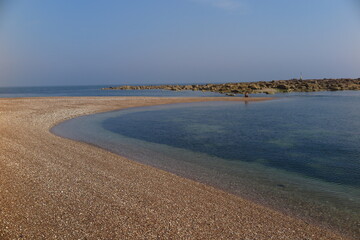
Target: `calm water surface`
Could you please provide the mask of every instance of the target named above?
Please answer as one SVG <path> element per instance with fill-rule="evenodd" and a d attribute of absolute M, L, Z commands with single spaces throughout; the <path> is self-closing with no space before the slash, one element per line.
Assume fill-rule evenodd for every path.
<path fill-rule="evenodd" d="M 101 88 L 108 87 L 110 86 L 54 86 L 52 87 L 0 87 L 0 98 L 6 98 L 29 97 L 48 97 L 71 96 L 158 96 L 169 97 L 173 96 L 176 97 L 199 96 L 223 96 L 222 94 L 216 93 L 196 91 L 181 91 L 177 92 L 173 91 L 157 90 L 122 90 L 124 91 L 116 90 L 101 90 Z"/>
<path fill-rule="evenodd" d="M 209 184 L 315 223 L 341 231 L 356 237 L 360 236 L 360 92 L 341 92 L 331 93 L 320 93 L 288 95 L 284 98 L 265 102 L 248 103 L 234 102 L 215 102 L 184 104 L 136 108 L 77 118 L 58 125 L 51 131 L 62 136 L 94 144 L 143 163 L 167 170 L 179 175 Z"/>

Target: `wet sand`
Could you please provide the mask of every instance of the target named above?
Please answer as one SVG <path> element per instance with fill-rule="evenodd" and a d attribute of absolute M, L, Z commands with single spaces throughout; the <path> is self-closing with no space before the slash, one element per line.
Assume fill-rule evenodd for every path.
<path fill-rule="evenodd" d="M 211 101 L 213 100 L 244 101 L 244 98 L 172 98 L 138 97 L 56 97 L 52 98 L 34 98 L 0 99 L 0 239 L 348 239 L 337 234 L 283 214 L 212 187 L 186 179 L 164 171 L 138 163 L 96 147 L 83 143 L 61 138 L 50 133 L 49 129 L 57 123 L 77 116 L 131 107 L 182 102 Z M 245 100 L 254 101 L 267 99 L 250 98 Z"/>

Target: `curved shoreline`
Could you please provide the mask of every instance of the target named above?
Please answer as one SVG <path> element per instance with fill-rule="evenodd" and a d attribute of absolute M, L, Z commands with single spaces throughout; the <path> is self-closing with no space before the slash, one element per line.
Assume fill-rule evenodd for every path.
<path fill-rule="evenodd" d="M 237 238 L 268 239 L 272 237 L 276 239 L 347 239 L 327 230 L 319 228 L 214 188 L 164 171 L 140 164 L 90 145 L 58 137 L 50 133 L 49 129 L 56 124 L 74 117 L 136 106 L 146 106 L 170 103 L 221 100 L 221 98 L 156 98 L 134 97 L 66 97 L 58 98 L 0 99 L 0 136 L 2 140 L 0 150 L 3 154 L 0 158 L 0 167 L 3 171 L 0 177 L 0 207 L 0 237 L 13 239 L 22 236 L 29 239 L 42 237 L 49 238 L 56 236 L 63 238 L 136 238 L 215 238 L 233 239 Z M 265 99 L 224 98 L 225 101 L 264 100 Z"/>

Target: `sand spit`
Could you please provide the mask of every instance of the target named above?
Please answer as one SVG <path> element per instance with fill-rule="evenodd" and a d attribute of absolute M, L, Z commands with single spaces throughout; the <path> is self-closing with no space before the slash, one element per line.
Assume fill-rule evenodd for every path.
<path fill-rule="evenodd" d="M 0 99 L 0 239 L 278 239 L 347 239 L 329 231 L 290 217 L 214 188 L 147 166 L 135 162 L 90 145 L 58 137 L 50 133 L 49 129 L 56 123 L 81 115 L 130 107 L 170 103 L 219 100 L 244 101 L 241 98 L 172 98 L 127 97 L 58 97 L 54 98 L 34 98 Z M 252 97 L 251 101 L 261 100 Z"/>

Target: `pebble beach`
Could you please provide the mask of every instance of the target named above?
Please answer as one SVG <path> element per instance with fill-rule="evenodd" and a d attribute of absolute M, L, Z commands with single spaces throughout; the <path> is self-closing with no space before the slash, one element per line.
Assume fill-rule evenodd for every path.
<path fill-rule="evenodd" d="M 177 103 L 211 101 L 259 101 L 268 100 L 272 98 L 236 98 L 217 97 L 187 98 L 171 97 L 167 98 L 153 97 L 46 97 L 42 98 L 0 98 L 0 239 L 300 239 L 350 239 L 328 229 L 321 228 L 215 188 L 139 163 L 91 145 L 55 136 L 49 130 L 56 124 L 75 117 L 125 108 Z"/>

